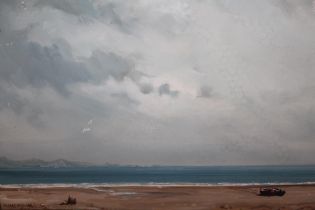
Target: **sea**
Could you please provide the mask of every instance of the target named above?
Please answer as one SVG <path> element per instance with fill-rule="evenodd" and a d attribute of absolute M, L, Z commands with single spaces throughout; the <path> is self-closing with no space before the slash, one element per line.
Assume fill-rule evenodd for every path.
<path fill-rule="evenodd" d="M 107 166 L 105 167 L 85 167 L 63 168 L 0 168 L 0 186 L 20 186 L 36 186 L 40 187 L 55 186 L 76 186 L 80 187 L 101 186 L 124 185 L 207 185 L 211 186 L 222 185 L 264 185 L 309 184 L 315 184 L 315 166 L 152 166 L 148 167 L 134 166 Z"/>

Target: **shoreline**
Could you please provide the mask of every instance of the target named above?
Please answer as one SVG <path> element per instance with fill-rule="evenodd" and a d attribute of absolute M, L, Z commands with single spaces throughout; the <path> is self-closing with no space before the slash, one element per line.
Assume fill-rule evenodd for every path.
<path fill-rule="evenodd" d="M 85 189 L 101 187 L 260 187 L 267 186 L 265 187 L 279 186 L 283 187 L 298 186 L 315 186 L 315 182 L 303 182 L 299 183 L 218 183 L 214 184 L 208 183 L 116 183 L 118 184 L 112 183 L 47 183 L 25 184 L 0 184 L 0 189 L 21 188 L 32 188 L 36 189 L 47 188 L 81 188 Z"/>

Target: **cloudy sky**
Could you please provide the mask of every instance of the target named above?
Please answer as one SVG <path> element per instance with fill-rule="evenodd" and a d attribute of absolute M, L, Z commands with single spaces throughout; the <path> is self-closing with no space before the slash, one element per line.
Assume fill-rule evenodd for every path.
<path fill-rule="evenodd" d="M 87 162 L 149 165 L 154 164 L 208 165 L 259 164 L 314 164 L 315 130 L 315 1 L 309 0 L 171 0 L 136 0 L 132 1 L 114 0 L 95 1 L 91 0 L 0 0 L 0 155 L 15 159 L 41 158 L 47 160 L 62 158 Z"/>

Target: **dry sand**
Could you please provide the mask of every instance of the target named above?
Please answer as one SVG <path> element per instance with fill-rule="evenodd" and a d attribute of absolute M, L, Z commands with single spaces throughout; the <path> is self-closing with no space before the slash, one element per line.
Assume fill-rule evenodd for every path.
<path fill-rule="evenodd" d="M 207 209 L 228 210 L 241 209 L 245 210 L 249 209 L 260 210 L 315 210 L 315 185 L 301 185 L 299 186 L 281 186 L 287 193 L 282 197 L 265 197 L 257 196 L 258 186 L 217 187 L 201 186 L 128 186 L 100 187 L 91 189 L 77 188 L 16 188 L 0 188 L 0 199 L 2 203 L 2 210 L 9 209 L 97 209 L 120 210 L 151 210 L 155 209 L 176 210 L 182 210 L 193 209 L 200 210 Z M 68 195 L 76 197 L 78 201 L 77 205 L 73 206 L 60 206 L 59 204 L 66 199 Z"/>

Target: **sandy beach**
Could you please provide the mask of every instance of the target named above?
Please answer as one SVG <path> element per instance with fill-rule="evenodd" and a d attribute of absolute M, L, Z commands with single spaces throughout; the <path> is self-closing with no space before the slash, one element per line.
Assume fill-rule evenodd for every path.
<path fill-rule="evenodd" d="M 286 194 L 282 197 L 267 197 L 257 196 L 259 186 L 187 186 L 124 186 L 104 187 L 90 188 L 60 187 L 38 188 L 0 188 L 1 206 L 2 210 L 9 209 L 84 209 L 125 210 L 144 210 L 163 209 L 167 210 L 176 209 L 186 210 L 191 209 L 196 209 L 200 210 L 205 209 L 229 210 L 232 209 L 279 210 L 308 210 L 315 209 L 315 185 L 297 185 L 295 186 L 281 186 L 282 189 L 286 190 Z M 68 195 L 74 196 L 78 202 L 75 206 L 63 206 L 59 204 L 67 199 Z"/>

